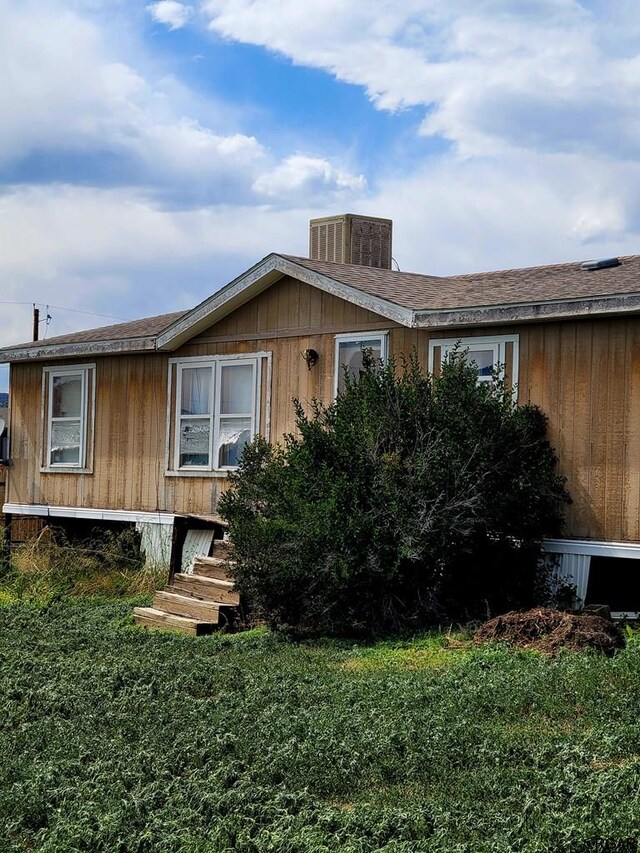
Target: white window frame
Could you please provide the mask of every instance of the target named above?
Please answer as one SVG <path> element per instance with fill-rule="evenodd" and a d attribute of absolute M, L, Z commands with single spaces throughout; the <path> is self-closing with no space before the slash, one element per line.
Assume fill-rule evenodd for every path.
<path fill-rule="evenodd" d="M 342 369 L 339 359 L 340 343 L 353 343 L 366 342 L 379 343 L 380 347 L 380 357 L 382 362 L 386 364 L 388 357 L 388 339 L 389 335 L 388 331 L 375 331 L 373 332 L 360 332 L 339 334 L 335 335 L 334 356 L 334 386 L 333 388 L 334 398 L 337 396 L 340 373 Z"/>
<path fill-rule="evenodd" d="M 434 374 L 435 362 L 435 349 L 440 347 L 440 364 L 444 362 L 447 356 L 457 347 L 462 351 L 467 351 L 471 354 L 475 351 L 481 351 L 492 350 L 494 355 L 494 368 L 498 368 L 498 379 L 504 379 L 506 358 L 506 346 L 511 343 L 513 356 L 511 368 L 511 381 L 515 394 L 517 390 L 519 358 L 519 335 L 509 335 L 464 337 L 436 339 L 429 340 L 428 368 L 430 373 Z M 478 383 L 492 382 L 493 377 L 485 376 L 478 376 Z"/>
<path fill-rule="evenodd" d="M 258 352 L 239 354 L 174 358 L 169 360 L 167 419 L 167 455 L 164 476 L 226 476 L 230 472 L 236 470 L 238 466 L 217 466 L 219 455 L 218 445 L 221 420 L 236 417 L 251 417 L 251 441 L 260 431 L 262 408 L 261 392 L 263 381 L 263 363 L 266 359 L 267 381 L 266 398 L 264 402 L 266 414 L 265 425 L 265 436 L 268 440 L 269 422 L 271 366 L 271 352 Z M 182 373 L 185 368 L 211 368 L 212 385 L 211 392 L 209 443 L 209 463 L 205 465 L 192 465 L 180 466 L 180 427 L 183 416 L 181 412 L 182 384 Z M 221 396 L 219 392 L 221 385 L 221 373 L 224 366 L 231 365 L 249 365 L 253 367 L 252 413 L 221 414 Z M 175 370 L 175 389 L 172 408 L 172 376 Z M 173 428 L 173 443 L 171 447 L 168 439 Z M 194 419 L 204 419 L 206 415 L 193 415 Z"/>
<path fill-rule="evenodd" d="M 179 466 L 180 454 L 180 440 L 182 423 L 184 419 L 205 420 L 208 416 L 209 422 L 209 434 L 208 457 L 210 463 L 213 457 L 214 412 L 215 408 L 214 391 L 216 384 L 216 365 L 209 360 L 198 360 L 190 363 L 178 362 L 176 366 L 176 386 L 174 440 L 174 463 L 176 470 L 211 470 L 211 465 L 199 466 L 193 465 Z M 204 368 L 209 369 L 211 375 L 210 382 L 210 412 L 206 415 L 183 415 L 181 411 L 182 393 L 182 379 L 184 369 L 197 369 Z"/>
<path fill-rule="evenodd" d="M 44 458 L 40 468 L 41 472 L 74 473 L 92 473 L 93 437 L 95 418 L 95 401 L 96 395 L 95 364 L 81 364 L 79 365 L 47 366 L 43 368 L 42 385 L 42 420 L 44 427 Z M 78 462 L 51 462 L 52 444 L 53 406 L 53 385 L 55 377 L 74 375 L 81 375 L 80 440 L 80 452 Z M 92 437 L 91 448 L 88 441 L 89 431 Z"/>

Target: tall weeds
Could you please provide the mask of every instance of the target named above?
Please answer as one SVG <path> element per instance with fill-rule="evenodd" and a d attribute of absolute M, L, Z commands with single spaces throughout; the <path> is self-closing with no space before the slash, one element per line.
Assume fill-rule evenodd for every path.
<path fill-rule="evenodd" d="M 33 539 L 16 547 L 12 552 L 9 566 L 0 582 L 0 599 L 30 600 L 41 601 L 62 596 L 134 597 L 148 594 L 166 582 L 167 567 L 146 564 L 140 552 L 139 537 L 132 528 L 118 532 L 95 530 L 89 538 L 71 542 L 61 530 L 46 527 Z"/>

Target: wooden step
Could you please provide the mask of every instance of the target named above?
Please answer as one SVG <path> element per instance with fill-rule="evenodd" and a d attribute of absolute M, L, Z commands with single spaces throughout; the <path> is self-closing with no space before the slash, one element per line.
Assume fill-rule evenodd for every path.
<path fill-rule="evenodd" d="M 230 581 L 233 580 L 233 563 L 227 559 L 216 557 L 209 557 L 198 555 L 194 558 L 193 570 L 193 574 L 196 575 Z"/>
<path fill-rule="evenodd" d="M 176 592 L 212 602 L 234 605 L 240 605 L 240 596 L 238 592 L 233 591 L 234 582 L 215 578 L 210 578 L 192 574 L 176 573 L 167 591 Z"/>
<path fill-rule="evenodd" d="M 219 605 L 213 602 L 165 591 L 155 591 L 153 599 L 153 608 L 160 611 L 206 622 L 218 624 L 219 620 Z"/>
<path fill-rule="evenodd" d="M 234 548 L 232 543 L 228 540 L 214 539 L 212 553 L 213 551 L 213 556 L 225 559 L 233 559 L 234 553 Z"/>
<path fill-rule="evenodd" d="M 196 636 L 212 633 L 217 627 L 217 623 L 199 621 L 199 620 L 168 613 L 154 608 L 136 607 L 134 611 L 135 623 L 149 629 L 169 630 Z"/>

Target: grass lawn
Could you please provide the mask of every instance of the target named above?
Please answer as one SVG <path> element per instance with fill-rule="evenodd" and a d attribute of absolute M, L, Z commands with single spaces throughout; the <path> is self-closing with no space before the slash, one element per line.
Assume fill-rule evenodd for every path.
<path fill-rule="evenodd" d="M 413 642 L 367 646 L 330 642 L 295 644 L 262 632 L 197 639 L 142 631 L 131 626 L 131 604 L 64 600 L 39 608 L 18 603 L 0 608 L 0 851 L 201 853 L 212 851 L 299 853 L 327 851 L 407 853 L 414 851 L 570 851 L 631 853 L 640 837 L 640 642 L 634 640 L 615 659 L 569 653 L 555 660 L 502 649 L 445 649 L 442 636 L 424 637 Z"/>

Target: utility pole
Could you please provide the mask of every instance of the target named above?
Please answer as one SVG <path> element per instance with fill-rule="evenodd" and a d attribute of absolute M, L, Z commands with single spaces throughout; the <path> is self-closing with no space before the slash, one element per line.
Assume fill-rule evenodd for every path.
<path fill-rule="evenodd" d="M 34 303 L 33 308 L 33 341 L 35 342 L 39 340 L 39 307 L 38 309 Z"/>

